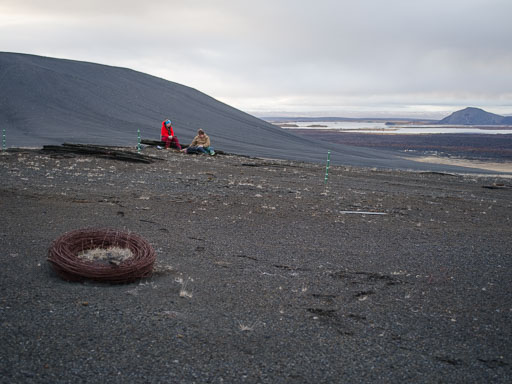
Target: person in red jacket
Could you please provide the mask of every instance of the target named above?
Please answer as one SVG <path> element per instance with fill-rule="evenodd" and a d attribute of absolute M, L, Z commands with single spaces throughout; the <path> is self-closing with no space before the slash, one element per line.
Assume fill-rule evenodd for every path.
<path fill-rule="evenodd" d="M 180 150 L 182 149 L 177 137 L 174 134 L 173 128 L 169 119 L 162 121 L 161 134 L 161 140 L 165 142 L 165 148 L 167 149 L 170 147 Z"/>

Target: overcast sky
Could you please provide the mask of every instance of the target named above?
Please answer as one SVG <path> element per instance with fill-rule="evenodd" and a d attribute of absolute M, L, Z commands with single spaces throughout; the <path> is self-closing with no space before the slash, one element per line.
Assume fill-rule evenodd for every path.
<path fill-rule="evenodd" d="M 193 87 L 235 107 L 258 116 L 299 115 L 364 117 L 375 116 L 441 117 L 467 106 L 480 107 L 494 113 L 512 115 L 512 0 L 218 0 L 0 0 L 0 51 L 27 53 L 127 67 Z"/>

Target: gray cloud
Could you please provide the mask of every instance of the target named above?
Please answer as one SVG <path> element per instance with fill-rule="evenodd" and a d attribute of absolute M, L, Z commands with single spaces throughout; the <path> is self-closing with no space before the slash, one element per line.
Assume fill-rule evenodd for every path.
<path fill-rule="evenodd" d="M 297 113 L 318 112 L 354 114 L 419 113 L 444 114 L 452 109 L 468 105 L 481 106 L 495 112 L 512 114 L 512 28 L 507 19 L 512 12 L 512 2 L 505 0 L 387 0 L 336 1 L 324 0 L 299 2 L 286 0 L 276 1 L 112 1 L 106 2 L 94 0 L 74 2 L 52 1 L 4 1 L 0 5 L 0 50 L 30 53 L 125 66 L 192 86 L 244 110 L 260 113 L 276 111 Z"/>

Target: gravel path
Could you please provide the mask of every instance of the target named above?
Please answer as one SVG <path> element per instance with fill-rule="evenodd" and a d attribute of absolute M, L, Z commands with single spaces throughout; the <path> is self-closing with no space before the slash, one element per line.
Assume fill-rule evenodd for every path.
<path fill-rule="evenodd" d="M 58 383 L 264 382 L 450 382 L 508 383 L 512 381 L 512 285 L 511 237 L 512 187 L 509 179 L 422 172 L 389 171 L 342 167 L 331 167 L 328 184 L 324 187 L 324 167 L 315 164 L 225 156 L 189 156 L 169 151 L 146 149 L 144 153 L 165 158 L 150 164 L 137 165 L 119 161 L 80 156 L 52 156 L 38 151 L 12 152 L 0 154 L 0 232 L 2 248 L 0 259 L 1 382 Z M 50 242 L 67 231 L 87 227 L 111 227 L 136 232 L 150 242 L 157 252 L 158 265 L 153 278 L 130 285 L 64 282 L 55 275 L 46 260 Z"/>

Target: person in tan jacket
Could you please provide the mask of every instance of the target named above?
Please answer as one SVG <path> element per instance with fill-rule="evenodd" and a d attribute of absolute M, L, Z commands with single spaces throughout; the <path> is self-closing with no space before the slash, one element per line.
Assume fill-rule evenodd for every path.
<path fill-rule="evenodd" d="M 205 132 L 201 129 L 199 129 L 197 134 L 191 143 L 188 148 L 181 150 L 184 152 L 189 154 L 194 153 L 203 153 L 212 155 L 216 155 L 211 145 L 209 136 L 205 134 Z"/>

